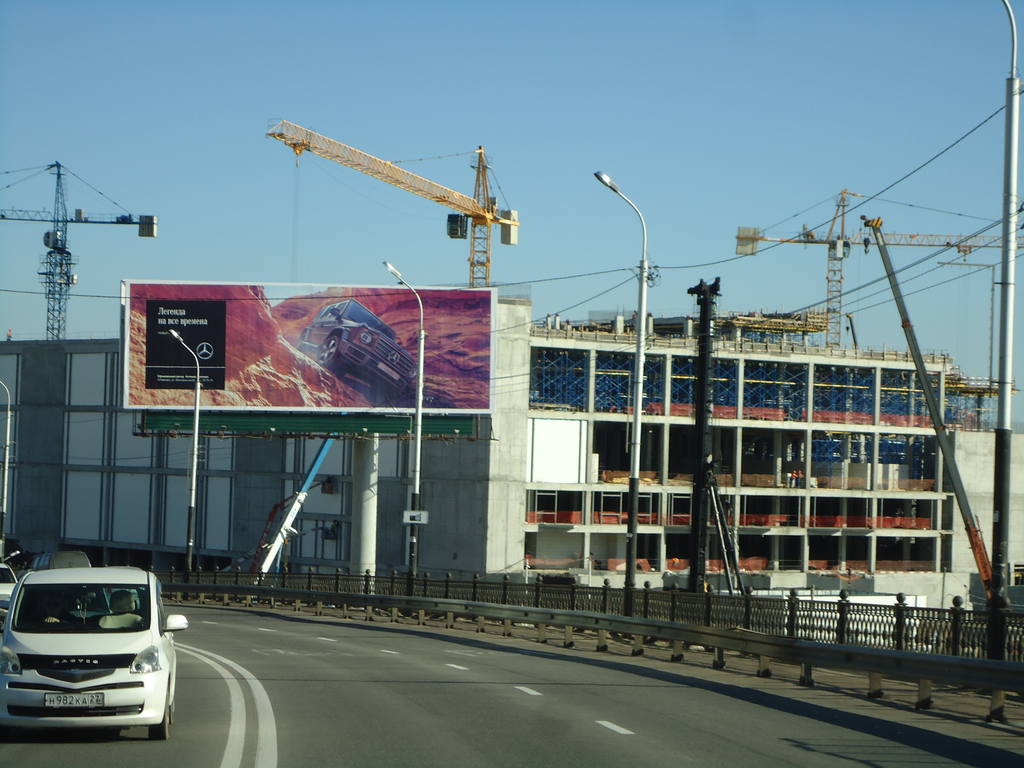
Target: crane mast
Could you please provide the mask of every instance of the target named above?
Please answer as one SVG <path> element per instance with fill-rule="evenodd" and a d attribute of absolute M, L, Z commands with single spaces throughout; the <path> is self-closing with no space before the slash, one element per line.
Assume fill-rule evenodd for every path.
<path fill-rule="evenodd" d="M 52 229 L 44 235 L 44 243 L 48 249 L 42 260 L 41 268 L 39 272 L 45 289 L 47 302 L 46 319 L 47 340 L 57 340 L 65 338 L 66 322 L 66 307 L 71 286 L 77 282 L 77 276 L 70 271 L 76 262 L 67 246 L 67 212 L 61 163 L 54 163 L 56 179 L 53 213 L 51 223 Z"/>
<path fill-rule="evenodd" d="M 387 161 L 286 120 L 281 120 L 268 131 L 267 135 L 288 145 L 297 156 L 308 151 L 445 206 L 468 219 L 471 225 L 469 262 L 470 266 L 469 285 L 473 287 L 490 285 L 490 276 L 492 241 L 492 225 L 500 225 L 502 244 L 515 245 L 517 240 L 518 216 L 516 211 L 498 210 L 490 189 L 485 151 L 481 145 L 477 150 L 475 191 L 473 198 L 418 175 Z M 449 236 L 465 237 L 463 233 Z"/>

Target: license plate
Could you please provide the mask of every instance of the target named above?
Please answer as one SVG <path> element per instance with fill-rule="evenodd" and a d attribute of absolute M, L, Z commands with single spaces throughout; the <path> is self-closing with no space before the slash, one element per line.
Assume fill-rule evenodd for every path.
<path fill-rule="evenodd" d="M 44 706 L 50 708 L 82 707 L 83 708 L 100 707 L 104 706 L 104 693 L 100 692 L 92 693 L 44 693 Z"/>

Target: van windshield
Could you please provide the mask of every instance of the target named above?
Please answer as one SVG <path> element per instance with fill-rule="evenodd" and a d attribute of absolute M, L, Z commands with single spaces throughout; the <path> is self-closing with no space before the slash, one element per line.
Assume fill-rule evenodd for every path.
<path fill-rule="evenodd" d="M 63 633 L 101 633 L 142 631 L 150 626 L 149 591 L 147 585 L 93 584 L 35 584 L 23 586 L 13 612 L 13 631 L 42 634 Z"/>

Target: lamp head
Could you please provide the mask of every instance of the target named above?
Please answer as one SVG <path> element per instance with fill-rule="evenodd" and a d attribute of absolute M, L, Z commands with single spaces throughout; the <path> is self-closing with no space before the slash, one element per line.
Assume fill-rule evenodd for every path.
<path fill-rule="evenodd" d="M 594 172 L 594 175 L 601 183 L 617 193 L 620 192 L 616 184 L 608 174 L 602 171 Z"/>
<path fill-rule="evenodd" d="M 168 333 L 174 338 L 180 342 L 184 342 L 182 338 L 178 331 L 172 328 L 168 330 Z"/>
<path fill-rule="evenodd" d="M 400 280 L 404 279 L 401 274 L 390 262 L 384 261 L 383 263 L 387 270 L 395 277 Z"/>

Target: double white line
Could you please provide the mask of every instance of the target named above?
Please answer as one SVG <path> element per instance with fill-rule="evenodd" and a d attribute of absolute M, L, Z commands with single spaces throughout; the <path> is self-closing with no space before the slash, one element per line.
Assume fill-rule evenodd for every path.
<path fill-rule="evenodd" d="M 227 740 L 219 768 L 240 768 L 245 740 L 246 722 L 245 701 L 237 678 L 243 678 L 250 688 L 257 713 L 257 744 L 254 768 L 277 768 L 277 747 L 276 722 L 269 697 L 260 681 L 242 666 L 218 654 L 178 643 L 176 649 L 197 658 L 213 668 L 224 680 L 228 688 L 230 703 L 230 717 Z"/>

